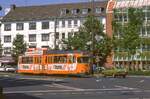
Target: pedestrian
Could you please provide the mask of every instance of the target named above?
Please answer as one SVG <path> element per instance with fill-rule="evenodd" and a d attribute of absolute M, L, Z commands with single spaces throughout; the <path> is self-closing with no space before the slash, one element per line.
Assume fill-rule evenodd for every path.
<path fill-rule="evenodd" d="M 97 64 L 93 63 L 92 69 L 93 71 L 93 75 L 96 71 L 96 65 Z"/>

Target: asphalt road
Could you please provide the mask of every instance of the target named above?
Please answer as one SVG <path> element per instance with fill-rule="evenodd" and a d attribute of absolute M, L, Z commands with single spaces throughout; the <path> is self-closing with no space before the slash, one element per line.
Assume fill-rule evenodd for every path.
<path fill-rule="evenodd" d="M 128 77 L 124 79 L 122 78 L 113 78 L 91 77 L 87 78 L 65 77 L 60 77 L 44 76 L 40 76 L 24 75 L 14 74 L 0 73 L 0 86 L 2 86 L 3 87 L 4 99 L 150 99 L 150 77 Z"/>

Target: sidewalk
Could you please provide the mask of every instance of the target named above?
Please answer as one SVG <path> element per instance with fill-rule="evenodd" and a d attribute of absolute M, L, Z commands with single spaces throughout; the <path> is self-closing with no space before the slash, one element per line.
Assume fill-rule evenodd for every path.
<path fill-rule="evenodd" d="M 138 75 L 127 75 L 127 77 L 136 77 L 139 78 L 137 77 L 142 78 L 150 78 L 150 76 Z M 104 77 L 103 76 L 102 74 L 94 74 L 93 77 L 98 77 L 96 78 L 100 77 Z"/>

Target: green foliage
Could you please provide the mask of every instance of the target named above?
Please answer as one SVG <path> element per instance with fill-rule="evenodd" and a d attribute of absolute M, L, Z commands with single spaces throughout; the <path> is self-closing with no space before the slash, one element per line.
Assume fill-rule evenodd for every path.
<path fill-rule="evenodd" d="M 140 29 L 142 25 L 143 21 L 143 15 L 142 10 L 134 8 L 129 8 L 128 11 L 128 21 L 122 25 L 122 24 L 119 23 L 114 20 L 112 24 L 113 26 L 114 31 L 114 35 L 117 34 L 118 31 L 122 33 L 119 34 L 120 37 L 119 38 L 114 36 L 115 44 L 116 44 L 116 48 L 122 49 L 123 50 L 131 54 L 132 55 L 134 55 L 136 52 L 137 48 L 139 48 L 141 43 L 140 44 L 141 40 L 139 36 Z"/>
<path fill-rule="evenodd" d="M 13 58 L 17 64 L 18 60 L 19 55 L 24 54 L 24 53 L 26 50 L 26 44 L 23 39 L 23 35 L 17 34 L 15 39 L 14 37 L 13 43 L 13 47 L 12 54 Z"/>
<path fill-rule="evenodd" d="M 94 52 L 94 56 L 98 57 L 97 58 L 97 60 L 94 61 L 97 61 L 98 59 L 100 66 L 104 65 L 104 64 L 106 61 L 107 56 L 111 53 L 112 46 L 112 42 L 111 38 L 108 37 L 103 31 L 103 26 L 101 22 L 96 18 L 93 16 L 88 16 L 84 24 L 79 28 L 79 32 L 75 33 L 74 36 L 70 37 L 62 42 L 67 45 L 67 50 L 83 50 L 90 51 Z M 94 37 L 98 37 L 98 39 L 94 38 L 93 44 L 95 45 L 92 45 L 92 41 L 93 37 L 92 35 L 94 35 Z M 94 49 L 92 49 L 93 47 L 91 46 L 94 46 Z M 93 33 L 95 34 L 92 34 Z"/>

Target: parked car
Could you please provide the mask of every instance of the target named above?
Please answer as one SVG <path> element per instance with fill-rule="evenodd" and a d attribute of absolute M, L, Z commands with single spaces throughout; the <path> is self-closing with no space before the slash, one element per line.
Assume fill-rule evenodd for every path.
<path fill-rule="evenodd" d="M 5 67 L 5 71 L 8 72 L 15 72 L 16 70 L 16 68 L 9 65 L 6 65 Z"/>
<path fill-rule="evenodd" d="M 127 70 L 124 68 L 112 68 L 110 69 L 106 69 L 102 71 L 102 74 L 104 77 L 111 76 L 115 78 L 115 77 L 120 76 L 124 78 L 127 76 Z"/>
<path fill-rule="evenodd" d="M 4 66 L 0 66 L 0 72 L 4 72 L 5 71 L 5 67 Z"/>

